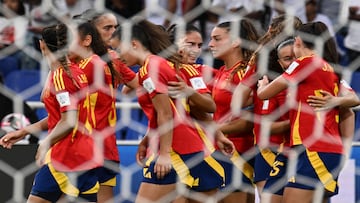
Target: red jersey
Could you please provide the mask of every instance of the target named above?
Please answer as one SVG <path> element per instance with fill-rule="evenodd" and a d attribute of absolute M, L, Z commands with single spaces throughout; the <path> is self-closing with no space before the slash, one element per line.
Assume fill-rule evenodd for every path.
<path fill-rule="evenodd" d="M 234 69 L 241 63 L 237 63 L 232 67 L 228 69 L 224 66 L 221 67 L 215 77 L 214 86 L 212 90 L 212 95 L 214 100 L 216 104 L 216 110 L 214 114 L 214 120 L 218 123 L 225 123 L 239 118 L 234 118 L 231 114 L 231 108 L 230 106 L 234 89 L 242 80 L 246 71 L 243 69 L 238 70 L 236 73 L 233 73 Z M 247 134 L 232 134 L 226 135 L 234 144 L 238 152 L 244 152 L 252 148 L 254 143 L 254 136 L 251 132 Z"/>
<path fill-rule="evenodd" d="M 112 50 L 109 50 L 109 54 L 113 63 L 115 69 L 120 75 L 121 79 L 120 83 L 127 83 L 131 81 L 136 77 L 136 73 L 133 71 L 117 57 L 116 52 Z"/>
<path fill-rule="evenodd" d="M 79 64 L 80 69 L 85 73 L 88 79 L 89 86 L 90 92 L 90 104 L 91 116 L 94 128 L 97 131 L 93 132 L 103 137 L 103 142 L 104 158 L 108 160 L 119 161 L 119 156 L 118 149 L 116 143 L 115 127 L 117 119 L 116 114 L 116 110 L 115 106 L 116 98 L 114 89 L 112 85 L 112 78 L 110 70 L 108 66 L 99 56 L 94 54 L 88 58 L 81 60 Z"/>
<path fill-rule="evenodd" d="M 262 115 L 268 115 L 273 114 L 275 117 L 274 113 L 276 112 L 278 118 L 274 121 L 281 121 L 288 120 L 289 116 L 287 108 L 284 106 L 286 102 L 287 93 L 286 89 L 274 97 L 264 101 L 258 98 L 257 93 L 257 75 L 256 77 L 257 66 L 254 64 L 248 66 L 245 74 L 241 83 L 246 86 L 252 89 L 252 94 L 254 106 L 254 125 L 255 143 L 261 144 L 261 135 Z M 271 134 L 269 138 L 270 146 L 276 146 L 282 144 L 285 146 L 290 146 L 289 139 L 289 133 L 281 133 L 279 134 Z"/>
<path fill-rule="evenodd" d="M 78 117 L 76 127 L 66 136 L 51 147 L 50 156 L 50 160 L 53 164 L 56 170 L 63 171 L 77 171 L 90 169 L 98 166 L 103 162 L 94 158 L 96 150 L 93 138 L 89 136 L 92 130 L 92 127 L 89 121 L 88 114 L 89 116 L 88 102 L 87 79 L 84 73 L 76 65 L 72 64 L 70 67 L 71 76 L 61 67 L 54 71 L 50 71 L 48 80 L 42 94 L 42 99 L 48 112 L 48 131 L 50 133 L 61 119 L 61 113 L 74 110 L 78 111 Z"/>
<path fill-rule="evenodd" d="M 144 65 L 140 69 L 138 74 L 140 87 L 137 91 L 138 97 L 138 101 L 144 112 L 148 118 L 149 122 L 148 126 L 150 130 L 155 130 L 159 127 L 157 121 L 157 114 L 152 102 L 152 98 L 159 94 L 169 94 L 167 89 L 169 81 L 177 81 L 175 69 L 171 67 L 171 63 L 160 57 L 155 55 L 151 55 L 146 60 Z M 181 109 L 182 105 L 176 105 L 182 101 L 169 98 L 173 113 L 173 128 L 172 149 L 179 154 L 188 154 L 203 151 L 203 144 L 197 129 L 192 124 L 189 116 L 184 109 Z"/>
<path fill-rule="evenodd" d="M 218 70 L 214 68 L 201 64 L 194 64 L 193 67 L 197 69 L 199 71 L 203 78 L 205 83 L 206 83 L 210 91 L 211 89 L 212 91 L 214 80 L 215 77 L 218 72 Z"/>
<path fill-rule="evenodd" d="M 181 76 L 187 84 L 187 85 L 192 87 L 195 90 L 201 94 L 205 93 L 209 93 L 210 95 L 210 91 L 207 87 L 203 79 L 202 74 L 197 68 L 197 65 L 181 64 L 180 71 L 181 72 Z"/>
<path fill-rule="evenodd" d="M 181 63 L 180 69 L 180 73 L 183 80 L 196 91 L 201 94 L 211 94 L 211 92 L 207 87 L 207 86 L 204 81 L 201 72 L 198 68 L 199 67 L 198 65 L 182 64 Z M 209 155 L 215 150 L 214 147 L 214 143 L 211 142 L 212 138 L 207 137 L 205 130 L 201 128 L 201 125 L 197 125 L 197 128 L 203 132 L 200 136 L 206 146 L 205 151 L 205 155 Z M 189 102 L 182 102 L 186 104 L 185 109 L 190 116 L 191 114 L 190 109 Z M 196 122 L 198 121 L 193 121 Z"/>
<path fill-rule="evenodd" d="M 262 142 L 261 139 L 262 138 L 261 133 L 265 133 L 261 131 L 262 122 L 263 115 L 270 115 L 274 118 L 279 118 L 274 120 L 274 122 L 278 121 L 282 121 L 289 120 L 289 116 L 288 111 L 285 105 L 287 93 L 286 89 L 278 94 L 274 97 L 267 100 L 261 100 L 256 97 L 257 101 L 254 101 L 254 125 L 255 143 L 259 144 Z M 277 147 L 281 145 L 288 146 L 290 145 L 290 133 L 279 133 L 277 134 L 270 134 L 269 141 L 269 145 Z"/>
<path fill-rule="evenodd" d="M 293 62 L 283 75 L 283 77 L 291 83 L 297 84 L 296 92 L 289 90 L 289 94 L 294 96 L 297 102 L 293 109 L 291 109 L 289 114 L 291 126 L 291 145 L 299 145 L 301 144 L 311 151 L 334 153 L 342 153 L 343 151 L 342 141 L 339 132 L 339 120 L 338 109 L 332 109 L 328 111 L 321 111 L 316 112 L 313 107 L 309 106 L 307 102 L 308 96 L 311 95 L 321 96 L 320 90 L 324 90 L 329 92 L 336 96 L 339 90 L 338 88 L 339 80 L 332 67 L 322 59 L 314 56 L 310 56 L 300 58 Z"/>

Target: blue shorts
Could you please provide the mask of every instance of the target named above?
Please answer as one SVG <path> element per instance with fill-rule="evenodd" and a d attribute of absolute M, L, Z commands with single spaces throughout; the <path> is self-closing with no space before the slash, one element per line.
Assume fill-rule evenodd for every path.
<path fill-rule="evenodd" d="M 143 170 L 143 176 L 144 174 L 143 182 L 144 182 L 162 185 L 169 184 L 173 184 L 179 181 L 186 185 L 189 189 L 196 191 L 203 192 L 215 189 L 223 186 L 224 182 L 224 170 L 220 164 L 212 156 L 204 157 L 204 152 L 192 153 L 193 154 L 180 155 L 175 152 L 171 152 L 172 168 L 169 174 L 168 174 L 162 179 L 158 179 L 154 171 L 154 167 L 156 159 L 154 155 L 149 158 Z"/>
<path fill-rule="evenodd" d="M 262 149 L 260 150 L 257 146 L 257 155 L 255 156 L 254 171 L 254 182 L 256 183 L 261 181 L 265 181 L 268 177 L 271 170 L 276 157 L 276 154 L 278 153 L 271 151 L 273 150 L 266 148 L 267 149 Z"/>
<path fill-rule="evenodd" d="M 58 201 L 63 194 L 73 197 L 77 197 L 81 198 L 86 201 L 93 202 L 97 202 L 97 193 L 99 189 L 99 185 L 96 173 L 97 173 L 96 169 L 80 172 L 74 172 L 68 173 L 60 172 L 55 170 L 51 163 L 50 163 L 43 166 L 36 174 L 31 192 L 32 195 L 40 197 L 49 201 L 54 202 Z"/>
<path fill-rule="evenodd" d="M 235 151 L 235 152 L 231 158 L 227 157 L 223 153 L 219 151 L 215 151 L 212 156 L 214 156 L 217 161 L 221 163 L 225 171 L 225 188 L 222 189 L 225 191 L 248 191 L 254 188 L 253 178 L 254 170 L 254 157 L 246 158 Z"/>
<path fill-rule="evenodd" d="M 325 195 L 329 197 L 338 194 L 338 184 L 337 182 L 340 171 L 342 169 L 342 165 L 343 155 L 336 153 L 326 153 L 310 151 L 306 149 L 305 150 L 302 146 L 295 149 L 301 150 L 299 154 L 298 159 L 296 171 L 296 175 L 291 177 L 288 181 L 286 187 L 291 187 L 311 190 L 315 190 L 320 184 L 324 189 L 326 193 Z"/>
<path fill-rule="evenodd" d="M 263 191 L 267 193 L 275 194 L 280 195 L 282 196 L 286 185 L 288 182 L 288 177 L 286 172 L 287 170 L 287 164 L 288 158 L 280 152 L 276 157 L 271 170 L 266 181 Z"/>
<path fill-rule="evenodd" d="M 106 160 L 104 164 L 104 166 L 98 168 L 97 172 L 98 176 L 98 180 L 101 186 L 102 185 L 114 187 L 116 186 L 116 178 L 119 174 L 119 163 L 115 161 L 112 161 Z"/>

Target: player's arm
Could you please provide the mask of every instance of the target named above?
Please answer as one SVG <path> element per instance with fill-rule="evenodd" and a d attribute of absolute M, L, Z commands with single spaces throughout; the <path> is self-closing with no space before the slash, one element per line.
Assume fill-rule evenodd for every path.
<path fill-rule="evenodd" d="M 30 125 L 26 126 L 23 128 L 16 131 L 10 132 L 6 134 L 1 138 L 0 139 L 0 146 L 1 144 L 4 148 L 8 148 L 8 149 L 12 148 L 13 145 L 20 140 L 22 140 L 26 135 L 31 134 L 36 135 L 43 131 L 47 130 L 48 128 L 48 121 L 47 123 L 48 118 L 47 117 L 37 122 Z"/>
<path fill-rule="evenodd" d="M 77 118 L 78 110 L 70 110 L 61 113 L 61 117 L 59 121 L 51 132 L 41 141 L 37 151 L 36 158 L 36 163 L 40 166 L 44 165 L 45 156 L 47 152 L 51 147 L 52 146 L 58 142 L 66 136 L 68 136 L 70 132 L 74 129 L 77 124 Z"/>
<path fill-rule="evenodd" d="M 130 81 L 125 83 L 126 87 L 130 88 L 131 89 L 136 89 L 139 85 L 138 79 L 137 75 Z"/>
<path fill-rule="evenodd" d="M 157 130 L 160 137 L 159 150 L 159 155 L 154 168 L 154 171 L 160 179 L 170 172 L 171 168 L 171 162 L 170 153 L 172 149 L 173 125 L 173 115 L 168 95 L 166 94 L 158 94 L 152 98 L 152 102 L 156 111 L 158 128 Z"/>
<path fill-rule="evenodd" d="M 259 99 L 266 100 L 264 99 L 269 99 L 273 97 L 279 93 L 284 90 L 288 87 L 288 81 L 282 76 L 280 76 L 275 79 L 271 82 L 269 83 L 267 76 L 264 76 L 263 79 L 259 80 L 258 85 L 257 94 Z"/>
<path fill-rule="evenodd" d="M 44 142 L 46 142 L 51 146 L 58 142 L 58 141 L 62 139 L 70 133 L 75 127 L 77 123 L 77 115 L 78 111 L 76 110 L 70 110 L 61 113 L 61 117 L 59 121 L 51 132 L 45 137 Z"/>
<path fill-rule="evenodd" d="M 319 96 L 311 95 L 309 96 L 307 101 L 309 105 L 314 107 L 318 110 L 324 110 L 336 107 L 336 106 L 344 108 L 349 108 L 354 107 L 360 105 L 360 100 L 354 91 L 348 86 L 341 83 L 340 90 L 341 90 L 339 96 L 334 96 L 329 92 L 321 90 L 320 93 L 323 95 Z"/>
<path fill-rule="evenodd" d="M 202 111 L 209 113 L 213 113 L 216 109 L 216 105 L 213 99 L 210 94 L 206 93 L 200 93 L 197 91 L 192 87 L 187 85 L 183 79 L 181 77 L 177 76 L 178 81 L 171 81 L 168 83 L 168 87 L 169 95 L 174 98 L 181 97 L 186 97 L 189 99 L 189 103 L 190 105 L 195 107 Z M 204 84 L 202 80 L 202 82 L 205 87 L 205 82 Z"/>
<path fill-rule="evenodd" d="M 353 138 L 355 131 L 355 114 L 352 109 L 346 108 L 340 108 L 339 117 L 340 117 L 339 128 L 340 132 L 343 142 L 344 150 L 346 155 L 349 156 L 349 153 L 351 149 Z"/>
<path fill-rule="evenodd" d="M 271 128 L 271 134 L 275 134 L 287 132 L 290 130 L 290 122 L 289 120 L 286 120 L 282 121 L 277 121 L 272 123 Z"/>
<path fill-rule="evenodd" d="M 240 133 L 250 133 L 253 131 L 253 127 L 254 123 L 253 122 L 252 113 L 247 111 L 242 111 L 242 113 L 241 118 L 232 120 L 228 122 L 221 124 L 219 124 L 219 128 L 218 128 L 221 132 L 225 134 Z"/>

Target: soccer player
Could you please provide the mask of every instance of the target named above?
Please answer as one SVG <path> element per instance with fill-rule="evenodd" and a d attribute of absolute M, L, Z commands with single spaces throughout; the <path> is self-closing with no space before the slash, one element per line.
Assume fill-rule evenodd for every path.
<path fill-rule="evenodd" d="M 359 100 L 351 88 L 342 79 L 340 88 L 341 96 L 337 97 L 332 96 L 329 92 L 324 92 L 324 96 L 318 96 L 310 95 L 308 101 L 309 105 L 314 106 L 318 111 L 336 106 L 340 106 L 340 132 L 344 142 L 345 149 L 348 153 L 347 142 L 351 142 L 354 131 L 354 113 L 349 109 L 347 105 L 358 105 Z M 288 142 L 283 143 L 282 149 L 285 149 L 286 151 L 279 150 L 273 163 L 271 173 L 267 172 L 267 177 L 263 180 L 265 185 L 261 197 L 265 202 L 269 199 L 271 203 L 281 202 L 284 189 L 288 179 L 286 174 L 288 154 L 285 147 L 289 147 L 289 135 L 285 134 L 287 136 L 282 138 Z M 282 42 L 277 46 L 278 62 L 285 71 L 296 58 L 293 51 L 294 39 L 289 39 Z M 268 100 L 269 110 L 271 106 L 278 108 L 277 111 L 281 111 L 281 108 L 287 110 L 286 106 L 279 106 L 281 105 L 285 105 L 283 98 L 278 96 L 282 94 L 281 93 Z M 272 125 L 281 132 L 287 131 L 289 126 L 288 117 L 283 119 L 285 121 L 276 122 Z M 259 166 L 259 168 L 269 168 L 265 163 L 263 166 Z M 275 106 L 270 104 L 274 101 L 278 100 L 277 103 L 273 102 L 275 104 L 280 104 Z M 256 172 L 257 167 L 255 167 Z"/>
<path fill-rule="evenodd" d="M 231 114 L 230 103 L 232 97 L 232 93 L 237 84 L 241 82 L 245 73 L 248 62 L 254 50 L 253 47 L 258 39 L 257 33 L 253 25 L 248 20 L 244 19 L 238 22 L 225 22 L 218 25 L 212 30 L 209 46 L 211 52 L 214 58 L 223 60 L 225 65 L 220 68 L 215 77 L 212 91 L 212 95 L 216 104 L 216 110 L 214 114 L 214 121 L 218 124 L 219 128 L 234 144 L 236 149 L 231 158 L 225 157 L 220 154 L 218 158 L 222 161 L 226 176 L 226 187 L 223 191 L 229 194 L 222 200 L 225 202 L 242 202 L 253 201 L 254 197 L 253 176 L 253 160 L 247 152 L 253 148 L 254 136 L 252 132 L 253 128 L 253 122 L 250 116 L 235 117 Z M 238 170 L 241 177 L 241 181 L 235 178 L 235 170 Z M 241 187 L 235 187 L 237 181 L 240 181 Z M 247 110 L 249 116 L 252 112 L 251 107 Z M 238 30 L 233 29 L 237 26 Z"/>
<path fill-rule="evenodd" d="M 88 75 L 92 93 L 91 97 L 93 114 L 95 118 L 97 132 L 103 136 L 105 160 L 108 160 L 103 168 L 103 174 L 100 174 L 100 189 L 98 195 L 99 202 L 104 202 L 113 198 L 113 189 L 116 184 L 116 179 L 114 171 L 119 161 L 118 149 L 116 144 L 115 127 L 117 119 L 116 114 L 115 104 L 117 96 L 116 91 L 120 84 L 124 84 L 133 89 L 138 86 L 138 81 L 136 75 L 132 70 L 119 60 L 118 55 L 115 51 L 110 48 L 112 35 L 118 25 L 116 17 L 114 14 L 107 12 L 97 12 L 93 9 L 89 9 L 80 15 L 74 17 L 76 21 L 83 22 L 80 32 L 81 36 L 81 46 L 86 46 L 85 51 L 90 53 L 85 57 L 81 57 L 80 67 Z M 99 59 L 105 61 L 107 67 L 97 68 L 103 64 L 98 64 Z M 97 32 L 91 29 L 86 22 L 94 26 Z M 90 55 L 92 53 L 96 54 L 97 56 Z"/>
<path fill-rule="evenodd" d="M 138 85 L 137 77 L 135 77 L 136 74 L 128 67 L 124 63 L 118 59 L 118 55 L 112 48 L 113 42 L 113 38 L 112 36 L 115 31 L 118 24 L 116 16 L 110 12 L 98 12 L 93 9 L 89 9 L 80 15 L 74 18 L 85 20 L 90 22 L 95 26 L 101 37 L 101 38 L 107 47 L 112 61 L 114 65 L 115 69 L 120 75 L 123 83 L 127 86 L 132 89 L 136 89 Z"/>
<path fill-rule="evenodd" d="M 294 45 L 294 53 L 297 58 L 284 73 L 267 85 L 265 80 L 260 81 L 257 92 L 260 99 L 268 99 L 285 89 L 291 84 L 297 84 L 296 92 L 291 89 L 288 90 L 293 96 L 295 100 L 294 106 L 290 109 L 289 116 L 291 128 L 290 144 L 297 153 L 296 173 L 291 177 L 284 190 L 283 202 L 311 202 L 314 197 L 316 188 L 319 187 L 324 190 L 324 199 L 338 193 L 337 178 L 342 167 L 343 147 L 339 130 L 337 117 L 339 113 L 338 109 L 332 109 L 322 112 L 317 112 L 307 103 L 308 95 L 318 95 L 322 89 L 329 92 L 333 95 L 337 95 L 337 91 L 339 84 L 339 79 L 332 67 L 325 61 L 332 61 L 333 55 L 326 53 L 323 59 L 316 54 L 314 42 L 304 37 L 304 33 L 319 36 L 330 36 L 326 27 L 323 23 L 318 22 L 305 24 L 300 26 L 296 35 Z M 335 43 L 332 38 L 328 38 L 324 43 L 324 47 L 331 47 L 336 51 Z"/>
<path fill-rule="evenodd" d="M 121 51 L 120 57 L 129 65 L 139 64 L 141 67 L 138 74 L 141 87 L 137 90 L 138 100 L 143 110 L 149 119 L 148 132 L 139 145 L 137 156 L 138 162 L 144 166 L 144 179 L 140 186 L 137 197 L 136 202 L 165 200 L 170 201 L 186 197 L 194 198 L 190 195 L 176 193 L 176 183 L 181 182 L 180 186 L 209 195 L 215 194 L 217 190 L 223 183 L 223 168 L 210 156 L 205 157 L 203 150 L 203 143 L 200 137 L 200 131 L 192 121 L 189 115 L 182 106 L 180 99 L 174 99 L 169 97 L 167 88 L 170 81 L 179 81 L 176 75 L 178 71 L 179 58 L 175 54 L 175 50 L 171 50 L 171 43 L 166 32 L 160 27 L 145 20 L 140 20 L 131 27 L 131 38 L 128 42 L 121 37 L 121 30 L 118 32 L 121 43 L 120 47 Z M 163 54 L 166 59 L 154 54 Z M 145 155 L 147 149 L 149 153 Z"/>
<path fill-rule="evenodd" d="M 271 202 L 281 202 L 283 187 L 280 187 L 282 181 L 283 186 L 287 182 L 286 175 L 286 168 L 287 154 L 289 150 L 290 128 L 288 109 L 286 103 L 287 92 L 285 89 L 274 97 L 264 101 L 256 98 L 255 105 L 255 119 L 254 130 L 256 147 L 259 150 L 255 157 L 255 167 L 254 180 L 259 194 L 262 199 L 263 189 L 265 185 L 267 186 L 266 190 L 270 190 L 273 195 Z M 289 39 L 280 43 L 277 48 L 278 57 L 278 61 L 283 70 L 279 70 L 273 67 L 269 67 L 272 74 L 281 75 L 284 70 L 296 59 L 292 50 L 293 46 L 293 39 Z M 275 200 L 279 194 L 279 200 Z M 267 121 L 269 125 L 265 125 Z"/>
<path fill-rule="evenodd" d="M 215 112 L 216 105 L 211 96 L 211 92 L 205 82 L 202 73 L 208 71 L 211 73 L 217 72 L 213 68 L 196 63 L 197 60 L 201 53 L 201 48 L 203 41 L 199 30 L 193 25 L 189 24 L 184 27 L 184 33 L 181 33 L 181 28 L 177 25 L 173 24 L 167 31 L 169 34 L 171 42 L 177 47 L 177 51 L 181 58 L 181 63 L 179 69 L 179 81 L 170 81 L 168 89 L 169 91 L 169 95 L 176 98 L 183 98 L 188 100 L 190 115 L 198 121 L 206 132 L 206 136 L 202 137 L 209 154 L 214 152 L 215 149 L 213 145 L 216 143 L 224 154 L 229 156 L 233 153 L 234 147 L 233 143 L 227 138 L 224 135 L 221 131 L 216 130 L 216 126 L 210 114 Z"/>
<path fill-rule="evenodd" d="M 242 108 L 247 105 L 248 101 L 252 99 L 254 110 L 254 121 L 255 145 L 257 152 L 255 159 L 255 174 L 254 181 L 260 194 L 264 186 L 266 177 L 271 169 L 271 165 L 275 159 L 275 155 L 273 151 L 268 148 L 269 146 L 267 141 L 280 142 L 279 138 L 281 135 L 270 137 L 268 135 L 264 137 L 261 134 L 261 114 L 266 113 L 263 111 L 264 103 L 258 98 L 256 93 L 258 76 L 257 73 L 258 60 L 262 59 L 265 54 L 269 55 L 266 63 L 260 63 L 261 67 L 265 67 L 280 74 L 283 70 L 277 60 L 277 55 L 276 46 L 279 40 L 283 37 L 286 39 L 286 35 L 283 34 L 284 29 L 288 26 L 288 28 L 296 28 L 303 23 L 298 18 L 284 15 L 281 15 L 274 18 L 267 32 L 258 41 L 260 44 L 251 57 L 245 74 L 242 80 L 234 89 L 231 104 L 231 110 L 235 115 L 239 115 L 239 113 L 243 113 Z M 279 98 L 280 98 L 285 96 L 283 91 Z M 280 117 L 284 113 L 279 113 L 276 117 Z M 266 132 L 265 128 L 262 132 Z M 286 122 L 284 126 L 286 129 Z"/>
<path fill-rule="evenodd" d="M 95 157 L 99 151 L 91 134 L 93 131 L 90 118 L 89 111 L 88 85 L 86 75 L 80 70 L 78 66 L 70 62 L 67 56 L 69 40 L 68 39 L 69 30 L 65 24 L 59 24 L 57 25 L 48 27 L 43 30 L 40 46 L 44 56 L 48 61 L 50 68 L 50 72 L 44 89 L 41 98 L 44 103 L 49 116 L 41 121 L 26 127 L 16 132 L 5 135 L 0 141 L 1 145 L 9 147 L 22 136 L 32 132 L 48 129 L 48 134 L 40 144 L 36 156 L 36 162 L 41 167 L 36 175 L 28 202 L 56 202 L 65 195 L 74 198 L 80 197 L 79 201 L 96 202 L 99 186 L 96 168 L 103 164 L 103 160 Z"/>
<path fill-rule="evenodd" d="M 88 79 L 91 117 L 91 121 L 94 128 L 94 136 L 98 137 L 97 141 L 103 150 L 103 154 L 98 156 L 102 156 L 105 160 L 104 166 L 98 170 L 98 176 L 100 185 L 100 189 L 98 195 L 98 202 L 104 202 L 109 201 L 113 196 L 113 188 L 116 184 L 116 176 L 118 175 L 119 161 L 119 154 L 116 142 L 115 127 L 117 119 L 115 103 L 116 101 L 116 89 L 122 79 L 119 73 L 115 70 L 108 54 L 108 48 L 103 42 L 96 28 L 89 21 L 76 20 L 77 26 L 77 38 L 70 50 L 69 57 L 74 63 L 78 64 L 80 69 L 84 72 Z"/>

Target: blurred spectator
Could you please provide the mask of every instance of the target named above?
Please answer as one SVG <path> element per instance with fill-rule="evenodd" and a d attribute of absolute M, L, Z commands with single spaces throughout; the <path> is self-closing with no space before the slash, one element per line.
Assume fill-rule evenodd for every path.
<path fill-rule="evenodd" d="M 1 0 L 2 6 L 3 8 L 1 13 L 0 14 L 0 48 L 3 48 L 12 45 L 15 41 L 15 25 L 16 21 L 25 16 L 25 8 L 21 0 Z M 19 32 L 19 30 L 16 31 Z"/>
<path fill-rule="evenodd" d="M 78 15 L 89 9 L 94 8 L 94 1 L 96 0 L 62 0 L 62 2 L 57 3 L 60 4 L 61 4 L 60 8 L 64 7 L 66 8 L 65 13 L 71 18 L 76 15 Z"/>
<path fill-rule="evenodd" d="M 41 40 L 41 34 L 44 27 L 58 23 L 61 20 L 67 16 L 68 18 L 66 5 L 64 4 L 63 0 L 56 0 L 52 1 L 44 0 L 46 1 L 38 0 L 26 0 L 25 3 L 29 17 L 28 35 L 27 37 L 28 41 L 27 44 L 33 47 L 40 52 L 39 43 L 40 38 Z"/>
<path fill-rule="evenodd" d="M 345 38 L 344 44 L 347 49 L 348 60 L 350 64 L 349 65 L 354 67 L 356 71 L 360 71 L 360 39 L 359 35 L 360 31 L 360 1 L 358 0 L 350 0 L 349 3 L 349 17 L 348 32 L 346 37 Z M 352 64 L 355 62 L 357 64 Z"/>
<path fill-rule="evenodd" d="M 125 18 L 129 18 L 135 15 L 140 12 L 145 8 L 145 4 L 144 0 L 105 0 L 105 7 L 110 10 L 116 14 L 121 16 Z"/>
<path fill-rule="evenodd" d="M 346 3 L 346 1 L 344 1 L 341 3 L 342 0 L 318 0 L 318 6 L 319 12 L 327 15 L 332 22 L 333 25 L 337 25 L 340 16 L 342 4 Z"/>
<path fill-rule="evenodd" d="M 306 0 L 306 21 L 304 21 L 304 23 L 315 22 L 321 22 L 325 24 L 329 30 L 329 31 L 332 37 L 333 36 L 335 35 L 332 21 L 330 20 L 328 16 L 321 13 L 319 13 L 318 8 L 317 0 Z"/>
<path fill-rule="evenodd" d="M 193 12 L 198 12 L 197 7 L 201 6 L 201 0 L 183 0 L 182 8 L 183 10 L 183 15 L 186 16 L 190 16 L 194 17 L 192 19 L 188 19 L 187 23 L 192 24 L 199 28 L 201 34 L 204 42 L 203 44 L 203 48 L 206 49 L 208 48 L 207 44 L 208 44 L 211 31 L 216 26 L 218 21 L 218 17 L 216 14 L 209 10 L 203 11 L 205 10 L 201 10 L 201 13 L 195 13 Z"/>
<path fill-rule="evenodd" d="M 25 15 L 25 7 L 22 0 L 1 0 L 2 12 L 0 12 L 0 49 L 4 56 L 0 57 L 1 58 L 5 56 L 14 58 L 16 61 L 16 66 L 10 67 L 6 67 L 10 69 L 30 68 L 34 68 L 38 67 L 37 62 L 25 53 L 23 50 L 26 45 L 26 38 L 28 21 Z"/>
<path fill-rule="evenodd" d="M 164 26 L 165 28 L 169 26 L 170 24 L 175 23 L 176 23 L 175 20 L 177 20 L 183 16 L 181 0 L 159 0 L 155 1 L 151 0 L 145 0 L 145 5 L 146 19 L 155 24 Z M 164 10 L 168 11 L 168 13 L 159 10 L 160 7 Z M 167 16 L 167 14 L 171 14 L 173 16 Z"/>
<path fill-rule="evenodd" d="M 212 5 L 216 11 L 216 12 L 218 16 L 217 24 L 224 23 L 222 22 L 233 21 L 237 19 L 234 19 L 234 15 L 239 14 L 241 15 L 236 16 L 239 18 L 243 16 L 248 10 L 247 6 L 243 0 L 213 0 L 212 3 Z"/>
<path fill-rule="evenodd" d="M 274 0 L 270 6 L 272 9 L 272 15 L 271 19 L 276 16 L 280 15 L 281 14 L 285 14 L 285 13 L 291 16 L 297 16 L 301 21 L 305 22 L 306 20 L 305 1 L 301 0 Z"/>

